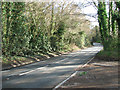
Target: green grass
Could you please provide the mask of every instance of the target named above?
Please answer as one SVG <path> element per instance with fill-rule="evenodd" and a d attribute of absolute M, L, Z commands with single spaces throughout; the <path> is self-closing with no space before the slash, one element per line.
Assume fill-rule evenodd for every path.
<path fill-rule="evenodd" d="M 97 55 L 99 57 L 104 57 L 112 59 L 112 58 L 119 59 L 120 57 L 120 55 L 119 55 L 117 50 L 105 51 L 104 50 L 100 51 Z"/>

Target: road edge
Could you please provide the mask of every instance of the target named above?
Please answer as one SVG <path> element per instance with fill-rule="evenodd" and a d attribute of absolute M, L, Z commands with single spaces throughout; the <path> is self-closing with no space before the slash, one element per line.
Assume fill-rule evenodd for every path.
<path fill-rule="evenodd" d="M 52 90 L 56 90 L 57 89 L 67 81 L 71 78 L 76 75 L 78 71 L 77 70 L 73 73 L 67 78 L 55 86 Z M 82 68 L 86 66 L 87 64 L 88 66 L 88 63 L 92 61 L 95 57 L 94 55 L 90 60 L 87 61 L 84 65 L 76 67 L 78 68 L 81 67 Z"/>

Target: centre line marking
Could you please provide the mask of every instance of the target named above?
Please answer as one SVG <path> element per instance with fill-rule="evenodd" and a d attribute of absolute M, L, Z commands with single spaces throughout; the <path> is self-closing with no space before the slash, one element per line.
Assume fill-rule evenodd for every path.
<path fill-rule="evenodd" d="M 19 76 L 20 76 L 33 72 L 37 70 L 39 70 L 44 68 L 49 65 L 46 65 L 46 66 L 38 68 L 35 69 L 24 73 L 19 74 Z"/>

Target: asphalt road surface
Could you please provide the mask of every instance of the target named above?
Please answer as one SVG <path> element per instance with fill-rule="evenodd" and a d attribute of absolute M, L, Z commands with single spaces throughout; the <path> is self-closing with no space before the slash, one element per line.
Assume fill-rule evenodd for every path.
<path fill-rule="evenodd" d="M 95 46 L 84 49 L 79 51 L 64 55 L 56 57 L 51 58 L 47 60 L 38 62 L 39 63 L 35 63 L 28 65 L 24 66 L 15 68 L 10 70 L 2 71 L 2 88 L 53 88 L 58 84 L 64 80 L 72 74 L 72 73 L 76 71 L 74 69 L 78 67 L 79 65 L 83 65 L 84 64 L 88 61 L 97 53 L 103 48 L 100 44 L 94 44 Z"/>

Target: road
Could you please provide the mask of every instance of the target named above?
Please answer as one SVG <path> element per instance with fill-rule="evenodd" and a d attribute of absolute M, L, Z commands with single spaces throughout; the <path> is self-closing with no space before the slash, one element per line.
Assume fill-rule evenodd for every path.
<path fill-rule="evenodd" d="M 71 74 L 76 71 L 74 69 L 78 67 L 79 65 L 83 65 L 84 64 L 89 60 L 97 53 L 102 49 L 102 46 L 98 44 L 95 44 L 95 46 L 84 49 L 79 51 L 64 55 L 56 57 L 51 58 L 47 60 L 38 62 L 39 63 L 35 63 L 28 65 L 16 68 L 10 70 L 2 71 L 2 87 L 5 88 L 52 88 L 54 87 L 61 82 L 71 75 Z"/>

